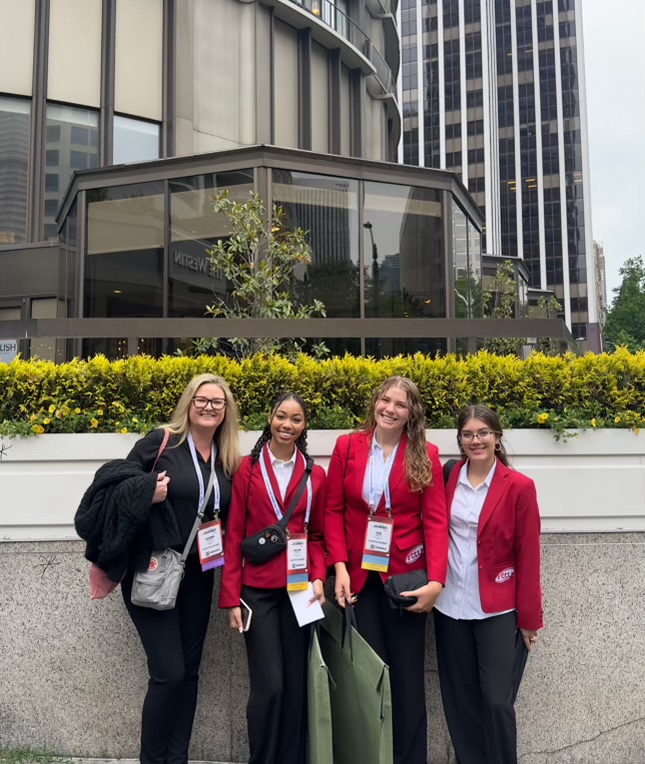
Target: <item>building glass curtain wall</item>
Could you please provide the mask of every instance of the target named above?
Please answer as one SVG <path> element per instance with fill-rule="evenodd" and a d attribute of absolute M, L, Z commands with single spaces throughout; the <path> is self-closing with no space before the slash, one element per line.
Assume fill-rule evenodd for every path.
<path fill-rule="evenodd" d="M 293 295 L 305 304 L 321 299 L 330 318 L 446 318 L 463 315 L 452 290 L 460 289 L 469 305 L 469 317 L 481 317 L 481 217 L 468 194 L 451 173 L 415 170 L 354 159 L 346 163 L 336 158 L 263 146 L 191 158 L 101 170 L 76 176 L 65 199 L 59 223 L 62 243 L 59 297 L 69 316 L 116 318 L 137 317 L 206 317 L 206 307 L 230 288 L 222 276 L 210 269 L 206 251 L 229 233 L 225 217 L 213 213 L 213 195 L 227 188 L 232 198 L 245 201 L 252 190 L 260 193 L 268 208 L 274 203 L 283 209 L 289 226 L 305 229 L 313 258 L 310 265 L 296 267 L 292 284 Z M 321 337 L 334 354 L 366 352 L 377 357 L 420 351 L 447 350 L 446 340 L 348 338 L 333 340 Z M 104 351 L 109 358 L 126 354 L 127 340 L 84 341 L 83 355 Z M 152 353 L 172 352 L 181 341 L 141 341 L 139 350 Z M 387 182 L 395 173 L 401 181 L 409 175 L 408 182 Z"/>
<path fill-rule="evenodd" d="M 406 163 L 456 170 L 486 216 L 484 248 L 488 254 L 522 259 L 526 265 L 532 290 L 551 291 L 562 305 L 562 315 L 576 338 L 590 337 L 589 349 L 601 350 L 596 295 L 588 291 L 595 278 L 589 215 L 589 171 L 585 106 L 581 0 L 402 0 L 399 14 L 401 25 L 403 136 L 400 159 Z"/>
<path fill-rule="evenodd" d="M 114 120 L 113 149 L 113 164 L 129 163 L 156 159 L 160 158 L 160 126 L 156 123 L 115 115 Z"/>
<path fill-rule="evenodd" d="M 23 99 L 0 96 L 0 244 L 8 244 L 26 241 L 30 120 L 30 101 Z"/>

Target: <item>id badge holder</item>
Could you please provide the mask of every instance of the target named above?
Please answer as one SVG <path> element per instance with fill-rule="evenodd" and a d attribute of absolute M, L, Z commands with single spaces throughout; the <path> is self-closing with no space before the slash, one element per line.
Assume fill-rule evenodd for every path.
<path fill-rule="evenodd" d="M 393 519 L 389 516 L 376 516 L 372 514 L 368 519 L 361 567 L 367 570 L 385 573 L 389 570 L 390 552 L 393 530 Z"/>
<path fill-rule="evenodd" d="M 202 525 L 198 531 L 197 538 L 199 555 L 202 571 L 206 571 L 224 565 L 224 556 L 221 520 L 213 520 Z"/>
<path fill-rule="evenodd" d="M 290 533 L 287 539 L 287 591 L 299 591 L 306 590 L 308 586 L 308 565 L 307 532 L 303 533 Z"/>

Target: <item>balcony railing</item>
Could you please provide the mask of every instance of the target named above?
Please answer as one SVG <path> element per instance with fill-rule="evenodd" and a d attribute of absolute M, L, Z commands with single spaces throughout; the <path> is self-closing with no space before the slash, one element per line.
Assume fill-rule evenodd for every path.
<path fill-rule="evenodd" d="M 391 71 L 382 54 L 374 45 L 368 36 L 354 21 L 331 0 L 292 0 L 290 1 L 304 9 L 335 31 L 344 38 L 370 61 L 376 70 L 376 76 L 386 94 L 396 95 L 396 83 Z M 383 0 L 383 4 L 389 6 L 389 0 Z"/>

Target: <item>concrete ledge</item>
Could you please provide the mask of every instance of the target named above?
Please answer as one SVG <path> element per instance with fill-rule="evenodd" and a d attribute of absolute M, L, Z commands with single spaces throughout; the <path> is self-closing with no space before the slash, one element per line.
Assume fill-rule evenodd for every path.
<path fill-rule="evenodd" d="M 82 555 L 83 544 L 76 542 L 0 543 L 0 750 L 21 747 L 51 751 L 62 756 L 132 759 L 137 755 L 140 710 L 147 679 L 143 652 L 118 591 L 100 603 L 88 599 L 87 564 Z M 528 664 L 517 704 L 520 763 L 525 764 L 645 764 L 645 637 L 642 606 L 645 601 L 645 532 L 626 534 L 544 534 L 542 538 L 544 603 L 546 627 Z M 243 762 L 247 760 L 245 713 L 248 684 L 243 639 L 229 630 L 225 613 L 214 611 L 204 656 L 198 711 L 191 753 L 193 760 L 213 762 Z M 429 760 L 436 764 L 452 764 L 454 760 L 445 726 L 438 689 L 432 623 L 430 619 L 426 670 L 429 730 Z"/>

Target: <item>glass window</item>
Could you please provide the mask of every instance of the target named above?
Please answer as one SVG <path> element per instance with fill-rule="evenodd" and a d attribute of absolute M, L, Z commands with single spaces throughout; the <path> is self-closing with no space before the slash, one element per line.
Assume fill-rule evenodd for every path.
<path fill-rule="evenodd" d="M 47 159 L 52 158 L 52 165 L 47 161 L 47 173 L 45 179 L 45 211 L 44 218 L 46 239 L 57 239 L 57 229 L 55 223 L 55 215 L 47 213 L 55 207 L 58 208 L 74 170 L 97 167 L 98 161 L 98 112 L 65 106 L 48 104 L 47 108 L 46 153 Z M 58 161 L 54 165 L 53 158 L 58 151 Z"/>
<path fill-rule="evenodd" d="M 169 255 L 169 293 L 168 316 L 173 317 L 205 317 L 207 306 L 212 304 L 214 294 L 225 295 L 227 286 L 226 281 L 211 270 L 207 252 L 218 240 L 228 235 L 229 230 L 225 216 L 213 212 L 213 195 L 224 189 L 230 189 L 231 198 L 242 201 L 247 200 L 254 187 L 253 170 L 235 172 L 215 173 L 170 180 L 170 233 L 171 249 Z"/>
<path fill-rule="evenodd" d="M 0 244 L 10 244 L 26 241 L 29 153 L 30 123 L 30 102 L 25 100 L 0 96 Z"/>
<path fill-rule="evenodd" d="M 360 317 L 360 283 L 358 215 L 358 182 L 354 179 L 274 169 L 272 185 L 275 203 L 284 208 L 289 226 L 307 231 L 312 260 L 308 267 L 299 267 L 295 274 L 294 288 L 300 303 L 308 304 L 318 298 L 325 306 L 327 317 Z M 324 341 L 332 353 L 360 352 L 359 340 L 328 340 Z"/>
<path fill-rule="evenodd" d="M 131 163 L 141 161 L 154 160 L 160 158 L 160 126 L 154 123 L 115 115 L 114 120 L 113 153 L 113 164 Z"/>
<path fill-rule="evenodd" d="M 444 245 L 441 206 L 441 192 L 435 189 L 371 182 L 365 182 L 365 195 L 363 244 L 365 256 L 363 264 L 365 280 L 365 314 L 370 317 L 390 317 L 405 318 L 446 316 Z M 435 340 L 384 339 L 368 340 L 366 347 L 369 353 L 378 357 L 419 351 L 430 352 L 443 348 L 443 343 Z"/>
<path fill-rule="evenodd" d="M 84 317 L 161 317 L 163 313 L 163 280 L 164 198 L 162 181 L 97 189 L 87 191 L 87 255 L 85 259 L 84 286 Z M 120 357 L 128 346 L 121 337 L 107 340 L 84 340 L 83 355 L 91 355 L 101 352 L 112 358 Z M 147 340 L 139 344 L 141 352 L 156 354 L 160 349 L 161 341 Z"/>

